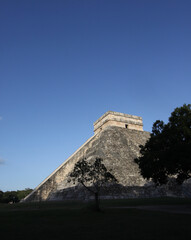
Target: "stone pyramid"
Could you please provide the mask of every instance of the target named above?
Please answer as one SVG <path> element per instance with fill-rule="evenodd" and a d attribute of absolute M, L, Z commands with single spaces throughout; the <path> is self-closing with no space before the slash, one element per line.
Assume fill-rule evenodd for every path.
<path fill-rule="evenodd" d="M 118 181 L 118 184 L 115 191 L 102 193 L 103 197 L 107 198 L 112 197 L 118 198 L 125 197 L 135 197 L 138 195 L 142 196 L 144 194 L 142 188 L 147 183 L 141 176 L 139 172 L 138 166 L 134 163 L 134 159 L 139 156 L 139 145 L 144 145 L 151 133 L 143 131 L 143 125 L 141 117 L 116 112 L 108 111 L 94 123 L 94 135 L 89 139 L 48 177 L 34 189 L 32 193 L 27 196 L 24 201 L 58 200 L 87 198 L 87 192 L 79 186 L 75 186 L 71 183 L 68 182 L 68 176 L 73 169 L 76 162 L 85 157 L 89 159 L 97 157 L 101 157 L 105 165 L 112 173 Z"/>

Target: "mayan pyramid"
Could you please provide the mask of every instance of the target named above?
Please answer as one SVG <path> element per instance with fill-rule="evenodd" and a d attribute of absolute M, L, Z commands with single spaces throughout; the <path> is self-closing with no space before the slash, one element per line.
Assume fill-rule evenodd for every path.
<path fill-rule="evenodd" d="M 108 111 L 94 123 L 94 135 L 90 138 L 65 161 L 49 176 L 33 190 L 33 192 L 26 197 L 24 201 L 56 200 L 83 198 L 87 197 L 87 193 L 79 186 L 75 186 L 71 183 L 68 182 L 68 176 L 73 169 L 76 162 L 85 157 L 88 159 L 98 157 L 102 158 L 107 169 L 111 169 L 111 171 L 118 181 L 118 189 L 115 191 L 116 197 L 120 197 L 117 195 L 124 195 L 124 188 L 130 187 L 131 191 L 131 195 L 136 193 L 135 189 L 144 186 L 146 182 L 141 176 L 139 172 L 138 166 L 134 163 L 134 159 L 139 156 L 140 145 L 144 145 L 151 133 L 143 131 L 143 125 L 141 117 L 116 112 Z M 110 195 L 110 192 L 105 195 Z M 123 188 L 123 191 L 119 189 Z"/>

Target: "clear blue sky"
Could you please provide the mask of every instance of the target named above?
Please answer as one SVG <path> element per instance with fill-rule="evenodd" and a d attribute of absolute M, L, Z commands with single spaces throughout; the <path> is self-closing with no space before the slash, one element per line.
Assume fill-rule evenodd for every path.
<path fill-rule="evenodd" d="M 4 191 L 35 187 L 64 161 L 93 134 L 93 122 L 108 110 L 131 114 L 143 117 L 144 130 L 151 131 L 153 122 L 158 119 L 166 121 L 175 107 L 191 102 L 191 1 L 181 0 L 61 0 L 0 0 L 0 189 Z"/>

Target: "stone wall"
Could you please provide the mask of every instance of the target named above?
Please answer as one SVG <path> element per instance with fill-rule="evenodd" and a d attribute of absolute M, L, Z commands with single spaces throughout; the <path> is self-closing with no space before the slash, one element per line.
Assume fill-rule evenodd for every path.
<path fill-rule="evenodd" d="M 98 134 L 95 135 L 91 138 L 68 159 L 37 187 L 30 195 L 26 197 L 25 201 L 37 201 L 42 200 L 55 199 L 56 194 L 60 191 L 66 191 L 66 189 L 71 189 L 74 187 L 72 183 L 68 183 L 68 176 L 73 169 L 76 162 L 85 157 L 89 159 L 97 157 L 101 157 L 104 161 L 105 166 L 110 169 L 113 174 L 117 179 L 119 184 L 125 186 L 143 186 L 146 182 L 139 173 L 138 165 L 134 163 L 133 159 L 139 155 L 139 145 L 144 144 L 150 135 L 148 132 L 132 130 L 118 127 L 113 127 L 111 126 L 106 128 Z"/>

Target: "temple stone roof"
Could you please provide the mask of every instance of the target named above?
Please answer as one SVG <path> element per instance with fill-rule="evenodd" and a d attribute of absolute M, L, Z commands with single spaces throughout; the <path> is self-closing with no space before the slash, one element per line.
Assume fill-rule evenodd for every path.
<path fill-rule="evenodd" d="M 95 122 L 94 123 L 94 133 L 96 134 L 104 129 L 109 126 L 116 126 L 124 128 L 132 129 L 136 130 L 143 131 L 143 125 L 142 118 L 137 116 L 121 113 L 117 112 L 109 111 L 103 115 Z"/>

